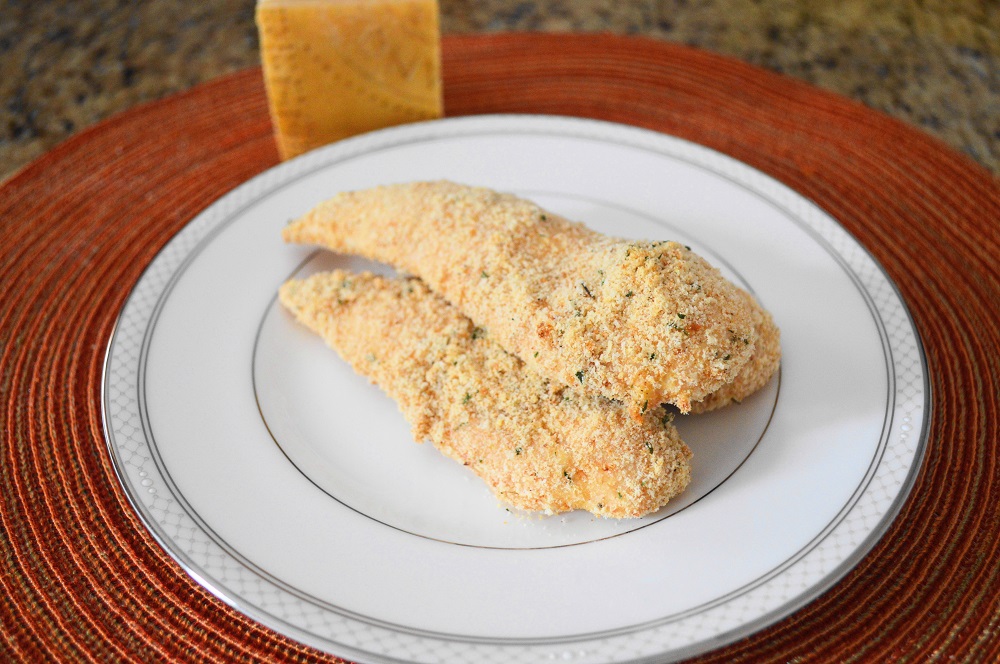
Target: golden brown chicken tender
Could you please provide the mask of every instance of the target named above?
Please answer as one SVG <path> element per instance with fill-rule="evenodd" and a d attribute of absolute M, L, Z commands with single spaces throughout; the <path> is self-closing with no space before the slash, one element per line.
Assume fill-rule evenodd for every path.
<path fill-rule="evenodd" d="M 503 501 L 525 510 L 555 512 L 582 509 L 607 517 L 636 517 L 655 511 L 688 486 L 690 449 L 681 441 L 668 413 L 652 407 L 639 419 L 632 418 L 621 404 L 599 397 L 584 395 L 578 387 L 563 387 L 537 375 L 418 279 L 394 279 L 335 270 L 283 285 L 279 298 L 299 321 L 322 336 L 356 371 L 372 380 L 397 402 L 417 441 L 430 439 L 438 449 L 476 472 Z"/>
<path fill-rule="evenodd" d="M 635 417 L 665 401 L 676 405 L 682 412 L 733 380 L 752 355 L 756 339 L 751 308 L 735 287 L 701 257 L 675 242 L 638 242 L 609 238 L 511 195 L 442 181 L 395 185 L 339 194 L 288 226 L 284 232 L 285 241 L 320 244 L 335 251 L 362 255 L 418 276 L 537 373 L 592 396 L 600 395 L 623 402 Z"/>

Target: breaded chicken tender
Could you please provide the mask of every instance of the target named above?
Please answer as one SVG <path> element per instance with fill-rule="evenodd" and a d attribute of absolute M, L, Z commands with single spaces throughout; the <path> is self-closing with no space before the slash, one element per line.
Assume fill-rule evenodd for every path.
<path fill-rule="evenodd" d="M 684 412 L 735 378 L 752 355 L 756 340 L 751 307 L 730 282 L 705 260 L 676 242 L 638 242 L 609 238 L 512 195 L 441 181 L 384 186 L 335 196 L 284 228 L 285 241 L 318 244 L 338 252 L 362 255 L 416 275 L 488 332 L 504 349 L 520 357 L 532 371 L 591 396 L 599 395 L 623 402 L 637 419 L 647 409 L 668 401 Z"/>
<path fill-rule="evenodd" d="M 417 278 L 388 278 L 339 270 L 285 283 L 279 292 L 280 300 L 302 324 L 319 334 L 340 356 L 394 399 L 411 426 L 415 441 L 429 440 L 445 454 L 469 467 L 489 485 L 499 499 L 520 509 L 553 513 L 581 509 L 606 517 L 638 517 L 657 510 L 686 487 L 690 479 L 690 450 L 680 439 L 670 414 L 652 407 L 637 421 L 620 403 L 583 394 L 578 388 L 560 386 L 536 374 Z"/>
<path fill-rule="evenodd" d="M 738 403 L 764 386 L 779 367 L 781 354 L 780 343 L 780 331 L 774 322 L 772 315 L 762 307 L 752 295 L 741 289 L 740 292 L 750 305 L 755 328 L 757 335 L 757 340 L 753 354 L 749 360 L 738 373 L 733 381 L 725 385 L 702 400 L 691 404 L 691 413 L 702 413 L 717 409 L 733 403 Z"/>

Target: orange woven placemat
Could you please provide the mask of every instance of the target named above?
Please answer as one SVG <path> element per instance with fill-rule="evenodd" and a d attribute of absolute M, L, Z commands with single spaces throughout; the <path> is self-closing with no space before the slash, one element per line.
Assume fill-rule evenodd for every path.
<path fill-rule="evenodd" d="M 1000 660 L 1000 453 L 997 427 L 1000 377 L 1000 184 L 985 170 L 926 135 L 850 101 L 726 58 L 667 43 L 603 35 L 506 35 L 447 38 L 444 43 L 446 107 L 449 115 L 518 112 L 589 116 L 657 129 L 721 150 L 777 178 L 824 207 L 871 250 L 900 288 L 925 343 L 934 404 L 925 465 L 901 513 L 880 543 L 847 577 L 802 610 L 750 638 L 703 657 L 706 662 Z M 125 113 L 82 133 L 36 161 L 0 188 L 0 391 L 3 407 L 0 474 L 0 660 L 309 661 L 333 659 L 278 635 L 224 605 L 186 575 L 152 539 L 129 506 L 114 473 L 101 431 L 100 388 L 103 357 L 120 305 L 148 262 L 173 234 L 217 197 L 277 162 L 259 69 L 249 70 Z"/>

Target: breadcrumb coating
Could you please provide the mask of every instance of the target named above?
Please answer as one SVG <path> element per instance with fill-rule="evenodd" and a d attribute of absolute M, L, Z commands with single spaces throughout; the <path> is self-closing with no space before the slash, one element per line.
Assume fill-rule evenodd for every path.
<path fill-rule="evenodd" d="M 610 238 L 509 194 L 442 181 L 392 185 L 336 195 L 284 229 L 285 241 L 318 244 L 335 251 L 366 256 L 418 276 L 537 373 L 592 396 L 600 395 L 623 402 L 635 418 L 656 404 L 673 403 L 683 412 L 734 379 L 751 357 L 757 339 L 750 305 L 716 269 L 684 245 L 673 242 L 639 242 Z"/>
<path fill-rule="evenodd" d="M 443 453 L 469 467 L 489 485 L 499 499 L 521 509 L 551 513 L 582 509 L 607 517 L 638 517 L 657 510 L 689 485 L 691 453 L 672 424 L 673 416 L 657 406 L 635 420 L 619 402 L 583 394 L 579 388 L 559 385 L 538 375 L 492 340 L 491 336 L 416 278 L 394 279 L 339 270 L 285 283 L 279 293 L 280 300 L 301 323 L 317 333 L 359 373 L 369 378 L 396 401 L 418 442 L 429 439 Z"/>
<path fill-rule="evenodd" d="M 741 289 L 741 294 L 751 306 L 751 311 L 757 336 L 757 340 L 753 354 L 733 380 L 700 401 L 691 403 L 691 413 L 702 413 L 717 409 L 733 403 L 738 403 L 764 386 L 779 367 L 781 354 L 780 341 L 780 331 L 774 322 L 772 315 L 762 307 L 752 295 Z"/>

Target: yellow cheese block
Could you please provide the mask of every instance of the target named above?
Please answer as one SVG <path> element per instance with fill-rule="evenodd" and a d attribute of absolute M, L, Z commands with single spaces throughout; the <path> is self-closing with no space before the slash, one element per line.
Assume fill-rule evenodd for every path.
<path fill-rule="evenodd" d="M 280 156 L 285 159 L 342 138 L 383 127 L 440 117 L 443 112 L 440 69 L 440 36 L 438 0 L 259 0 L 256 9 L 264 75 Z"/>

